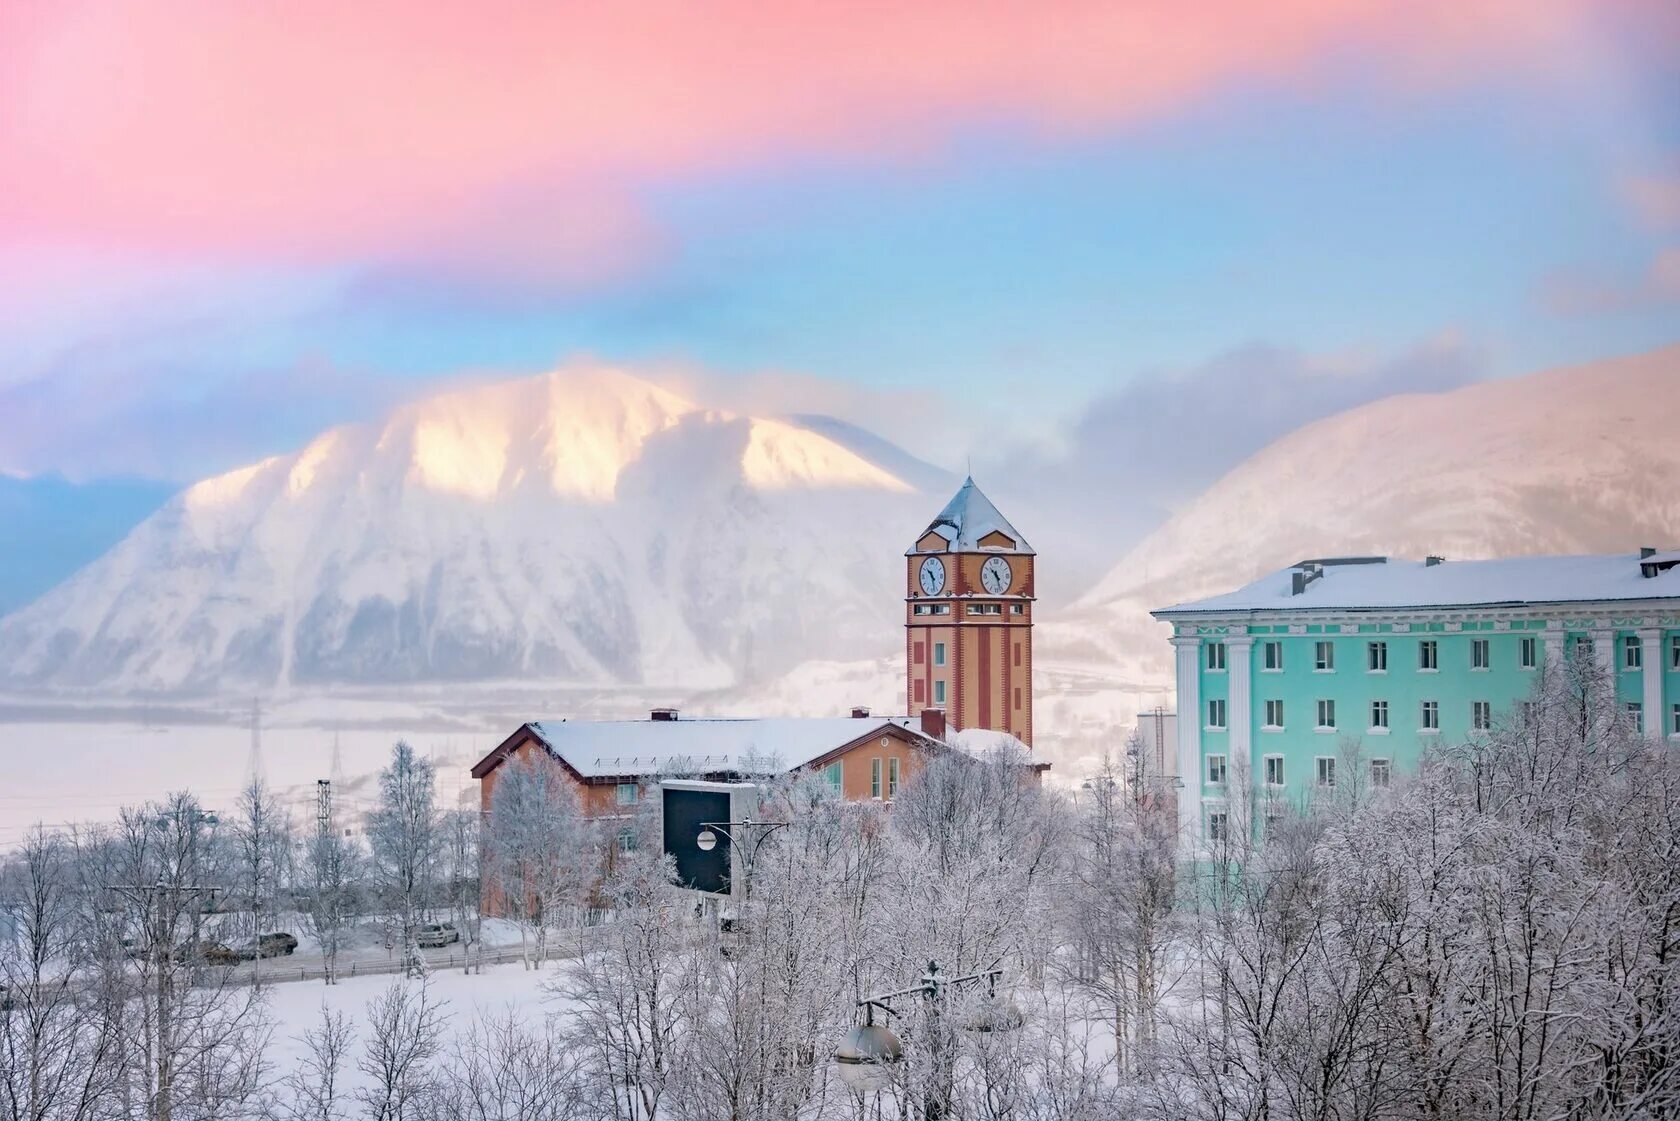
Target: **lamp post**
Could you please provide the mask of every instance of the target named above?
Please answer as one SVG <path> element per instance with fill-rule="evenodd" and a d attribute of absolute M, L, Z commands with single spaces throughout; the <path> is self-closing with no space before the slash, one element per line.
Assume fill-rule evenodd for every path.
<path fill-rule="evenodd" d="M 924 1115 L 931 1120 L 944 1116 L 948 1105 L 942 1083 L 943 1068 L 947 1065 L 946 1046 L 941 1037 L 944 1000 L 950 991 L 985 983 L 989 994 L 995 997 L 996 982 L 1004 971 L 994 968 L 952 978 L 943 977 L 936 962 L 930 961 L 918 984 L 895 992 L 875 994 L 857 1001 L 857 1007 L 864 1010 L 865 1022 L 855 1026 L 842 1038 L 833 1056 L 841 1082 L 860 1095 L 889 1088 L 903 1059 L 903 1046 L 897 1035 L 888 1028 L 874 1023 L 874 1010 L 879 1009 L 887 1016 L 900 1015 L 890 1002 L 903 996 L 924 997 L 933 1023 L 931 1034 L 935 1071 L 932 1084 L 928 1088 Z M 965 1022 L 963 1028 L 976 1031 L 1010 1030 L 1021 1025 L 1020 1012 L 1011 1005 L 1001 1013 L 994 1008 Z"/>
<path fill-rule="evenodd" d="M 696 845 L 702 852 L 709 852 L 717 846 L 719 833 L 729 841 L 733 850 L 741 853 L 743 877 L 742 892 L 743 898 L 750 896 L 753 862 L 759 848 L 772 833 L 787 826 L 787 821 L 758 821 L 748 816 L 738 821 L 701 823 L 702 828 L 696 839 Z"/>

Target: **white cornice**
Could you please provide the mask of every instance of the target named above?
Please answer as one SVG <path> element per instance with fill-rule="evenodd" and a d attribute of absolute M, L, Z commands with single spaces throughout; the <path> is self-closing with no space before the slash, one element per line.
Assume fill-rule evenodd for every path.
<path fill-rule="evenodd" d="M 1167 611 L 1152 613 L 1159 619 L 1179 625 L 1192 625 L 1203 635 L 1230 633 L 1233 627 L 1290 625 L 1292 629 L 1311 624 L 1338 625 L 1384 623 L 1454 623 L 1494 621 L 1527 621 L 1548 623 L 1549 627 L 1568 630 L 1664 628 L 1680 627 L 1680 601 L 1669 598 L 1659 600 L 1576 602 L 1549 605 L 1436 607 L 1412 608 L 1306 608 L 1220 612 L 1185 612 Z"/>

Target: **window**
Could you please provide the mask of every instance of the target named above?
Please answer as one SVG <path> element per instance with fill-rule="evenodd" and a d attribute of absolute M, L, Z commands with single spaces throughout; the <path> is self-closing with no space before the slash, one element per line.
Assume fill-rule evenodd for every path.
<path fill-rule="evenodd" d="M 630 853 L 636 851 L 639 847 L 637 835 L 633 829 L 626 827 L 617 834 L 617 846 L 619 851 L 623 853 Z"/>
<path fill-rule="evenodd" d="M 1332 642 L 1326 641 L 1318 641 L 1315 645 L 1315 672 L 1332 672 L 1334 668 L 1334 647 Z"/>
<path fill-rule="evenodd" d="M 942 616 L 950 614 L 950 604 L 936 604 L 918 603 L 913 606 L 913 616 Z"/>
<path fill-rule="evenodd" d="M 1387 641 L 1375 641 L 1368 643 L 1368 672 L 1382 673 L 1387 671 Z"/>
<path fill-rule="evenodd" d="M 1224 812 L 1211 812 L 1208 818 L 1208 838 L 1210 842 L 1221 843 L 1227 841 L 1228 829 L 1228 815 Z"/>
<path fill-rule="evenodd" d="M 1378 729 L 1387 730 L 1389 726 L 1389 703 L 1385 700 L 1372 700 L 1371 705 L 1371 718 L 1370 727 L 1374 730 Z"/>
<path fill-rule="evenodd" d="M 1484 671 L 1490 669 L 1490 658 L 1489 641 L 1485 639 L 1474 639 L 1471 644 L 1471 669 Z"/>
<path fill-rule="evenodd" d="M 1336 764 L 1337 760 L 1333 757 L 1316 757 L 1316 778 L 1317 786 L 1321 788 L 1334 788 L 1336 784 Z"/>
<path fill-rule="evenodd" d="M 1439 731 L 1439 708 L 1438 701 L 1422 701 L 1421 710 L 1421 728 L 1426 731 Z"/>
<path fill-rule="evenodd" d="M 1281 729 L 1284 725 L 1284 715 L 1283 702 L 1280 698 L 1275 700 L 1266 700 L 1264 704 L 1264 726 L 1270 729 Z"/>
<path fill-rule="evenodd" d="M 1438 669 L 1438 643 L 1434 640 L 1423 640 L 1419 646 L 1419 669 L 1423 671 L 1434 671 Z"/>
<path fill-rule="evenodd" d="M 639 788 L 637 784 L 633 783 L 620 783 L 616 785 L 616 803 L 621 806 L 631 806 L 637 804 L 639 797 Z"/>
<path fill-rule="evenodd" d="M 1671 715 L 1671 734 L 1680 736 L 1680 703 L 1676 703 L 1672 706 Z"/>
<path fill-rule="evenodd" d="M 1538 659 L 1538 643 L 1536 638 L 1530 636 L 1520 638 L 1519 651 L 1519 664 L 1521 669 L 1536 669 Z"/>
<path fill-rule="evenodd" d="M 1676 635 L 1671 638 L 1670 647 L 1670 668 L 1680 672 L 1680 635 Z"/>
<path fill-rule="evenodd" d="M 1209 728 L 1222 729 L 1226 727 L 1226 701 L 1222 699 L 1213 699 L 1208 702 L 1208 724 Z"/>
<path fill-rule="evenodd" d="M 1485 731 L 1491 729 L 1491 702 L 1478 700 L 1472 702 L 1472 729 L 1479 731 Z"/>
<path fill-rule="evenodd" d="M 1518 702 L 1519 719 L 1525 724 L 1532 724 L 1538 717 L 1538 704 L 1531 700 L 1522 700 Z"/>
<path fill-rule="evenodd" d="M 1014 615 L 1024 615 L 1024 605 L 1017 603 L 1012 603 L 1010 606 L 1010 613 Z"/>
<path fill-rule="evenodd" d="M 1001 616 L 1002 612 L 1001 604 L 991 603 L 981 603 L 979 604 L 969 604 L 966 609 L 966 614 L 970 616 Z"/>
<path fill-rule="evenodd" d="M 1335 702 L 1331 699 L 1319 699 L 1317 703 L 1317 729 L 1334 729 L 1336 725 L 1335 720 Z"/>
<path fill-rule="evenodd" d="M 882 798 L 883 761 L 879 756 L 871 759 L 871 798 L 878 799 Z"/>
<path fill-rule="evenodd" d="M 841 793 L 843 786 L 843 760 L 838 760 L 824 768 L 823 777 L 825 782 L 833 793 L 837 795 Z"/>
<path fill-rule="evenodd" d="M 1221 641 L 1207 644 L 1207 669 L 1211 671 L 1224 671 L 1226 667 L 1226 646 Z"/>
<path fill-rule="evenodd" d="M 1595 650 L 1593 639 L 1589 636 L 1576 636 L 1573 645 L 1575 657 L 1579 660 L 1585 660 L 1593 657 Z"/>
<path fill-rule="evenodd" d="M 1628 726 L 1630 730 L 1636 733 L 1643 733 L 1643 707 L 1641 702 L 1626 702 L 1625 707 L 1625 713 Z"/>
<path fill-rule="evenodd" d="M 889 799 L 895 797 L 899 786 L 900 760 L 896 758 L 888 758 L 887 795 Z"/>
<path fill-rule="evenodd" d="M 1209 754 L 1207 758 L 1207 783 L 1215 785 L 1225 784 L 1226 779 L 1226 756 L 1222 754 Z"/>
<path fill-rule="evenodd" d="M 1630 635 L 1623 637 L 1623 660 L 1622 664 L 1624 670 L 1637 670 L 1642 668 L 1642 643 L 1638 636 Z"/>
<path fill-rule="evenodd" d="M 1285 776 L 1284 759 L 1281 755 L 1266 755 L 1264 759 L 1264 778 L 1267 786 L 1280 787 L 1284 785 Z"/>
<path fill-rule="evenodd" d="M 1373 787 L 1386 787 L 1390 785 L 1390 760 L 1383 758 L 1372 758 L 1370 762 L 1370 782 Z"/>
<path fill-rule="evenodd" d="M 943 642 L 935 642 L 933 647 L 934 653 L 934 658 L 933 665 L 942 667 L 946 665 L 946 644 Z"/>
<path fill-rule="evenodd" d="M 934 702 L 937 706 L 946 704 L 946 682 L 943 679 L 937 680 L 933 683 L 933 690 Z"/>
<path fill-rule="evenodd" d="M 1283 654 L 1282 643 L 1278 641 L 1268 641 L 1263 644 L 1263 668 L 1266 671 L 1278 672 L 1283 670 Z"/>

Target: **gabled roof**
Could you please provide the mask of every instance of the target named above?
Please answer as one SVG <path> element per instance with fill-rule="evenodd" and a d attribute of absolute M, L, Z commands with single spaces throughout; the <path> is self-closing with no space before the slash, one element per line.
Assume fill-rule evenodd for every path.
<path fill-rule="evenodd" d="M 835 718 L 689 719 L 617 721 L 538 721 L 528 723 L 473 768 L 474 777 L 483 777 L 527 731 L 583 780 L 666 774 L 765 774 L 797 769 L 853 744 L 891 731 L 933 745 L 921 732 L 918 721 L 908 717 Z"/>
<path fill-rule="evenodd" d="M 1642 558 L 1638 554 L 1510 557 L 1490 560 L 1425 562 L 1382 558 L 1381 563 L 1319 563 L 1322 575 L 1305 583 L 1299 594 L 1294 594 L 1292 577 L 1299 566 L 1279 570 L 1233 592 L 1153 611 L 1154 616 L 1169 619 L 1180 614 L 1208 614 L 1256 611 L 1365 610 L 1575 604 L 1598 601 L 1660 600 L 1680 597 L 1680 565 L 1646 578 L 1641 571 Z"/>
<path fill-rule="evenodd" d="M 994 532 L 1002 533 L 1016 543 L 1013 548 L 985 547 L 986 551 L 1032 555 L 1034 550 L 976 485 L 969 476 L 955 495 L 928 526 L 920 537 L 932 532 L 945 539 L 948 551 L 982 551 L 981 541 Z M 913 555 L 923 550 L 912 546 L 905 555 Z"/>

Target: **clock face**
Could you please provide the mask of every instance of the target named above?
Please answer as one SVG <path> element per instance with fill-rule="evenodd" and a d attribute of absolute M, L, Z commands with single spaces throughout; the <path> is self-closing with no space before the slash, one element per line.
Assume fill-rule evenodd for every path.
<path fill-rule="evenodd" d="M 1007 560 L 1000 556 L 993 556 L 986 560 L 981 569 L 981 581 L 986 591 L 992 594 L 1003 594 L 1009 589 L 1012 578 L 1012 572 Z"/>
<path fill-rule="evenodd" d="M 928 595 L 936 595 L 943 589 L 945 581 L 945 570 L 942 561 L 936 557 L 928 557 L 923 563 L 920 569 L 919 580 L 923 592 Z"/>

